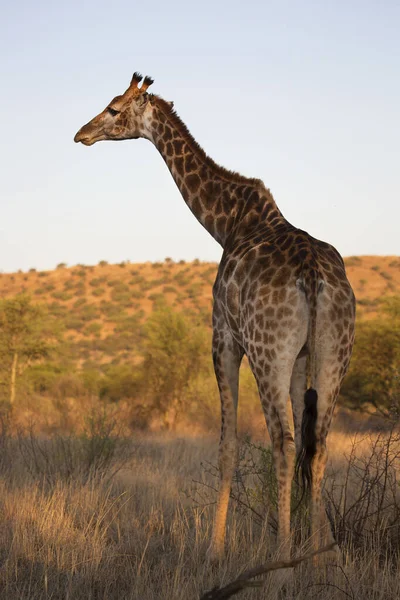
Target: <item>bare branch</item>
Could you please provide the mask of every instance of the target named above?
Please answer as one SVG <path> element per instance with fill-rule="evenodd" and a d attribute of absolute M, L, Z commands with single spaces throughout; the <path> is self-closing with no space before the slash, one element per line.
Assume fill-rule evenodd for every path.
<path fill-rule="evenodd" d="M 267 563 L 244 572 L 236 579 L 223 588 L 215 588 L 207 592 L 201 596 L 200 600 L 224 600 L 249 587 L 258 587 L 263 584 L 263 580 L 255 582 L 251 581 L 252 578 L 259 576 L 272 571 L 288 568 L 292 568 L 305 561 L 315 556 L 331 550 L 335 547 L 336 543 L 334 542 L 318 550 L 309 553 L 290 561 L 278 561 Z"/>

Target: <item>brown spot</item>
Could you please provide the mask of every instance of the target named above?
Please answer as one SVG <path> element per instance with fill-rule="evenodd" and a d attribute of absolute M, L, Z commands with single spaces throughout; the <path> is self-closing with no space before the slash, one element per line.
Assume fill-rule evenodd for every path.
<path fill-rule="evenodd" d="M 183 144 L 184 144 L 183 140 L 175 140 L 173 142 L 173 146 L 176 157 L 182 154 Z"/>
<path fill-rule="evenodd" d="M 185 172 L 188 173 L 195 171 L 197 167 L 196 161 L 195 161 L 193 156 L 191 155 L 186 155 L 185 158 Z"/>
<path fill-rule="evenodd" d="M 195 197 L 192 202 L 191 204 L 191 208 L 193 212 L 196 216 L 200 216 L 202 212 L 202 208 L 199 200 L 198 197 Z"/>
<path fill-rule="evenodd" d="M 214 232 L 214 219 L 212 215 L 207 215 L 205 219 L 205 228 L 210 232 Z"/>
<path fill-rule="evenodd" d="M 179 157 L 176 157 L 174 163 L 175 167 L 178 173 L 182 176 L 184 175 L 184 163 L 183 158 Z"/>
<path fill-rule="evenodd" d="M 196 174 L 191 174 L 186 177 L 186 183 L 188 188 L 191 192 L 195 192 L 199 189 L 201 181 L 200 180 L 199 176 Z"/>
<path fill-rule="evenodd" d="M 172 140 L 173 136 L 170 127 L 166 127 L 165 130 L 164 137 L 163 135 L 164 141 L 167 141 Z"/>

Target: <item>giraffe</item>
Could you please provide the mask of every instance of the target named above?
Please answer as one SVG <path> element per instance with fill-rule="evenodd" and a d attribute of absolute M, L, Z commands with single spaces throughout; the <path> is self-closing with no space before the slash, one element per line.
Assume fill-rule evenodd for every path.
<path fill-rule="evenodd" d="M 196 218 L 224 249 L 214 286 L 212 357 L 221 400 L 221 434 L 219 446 L 219 489 L 209 555 L 212 560 L 220 560 L 224 553 L 226 522 L 232 480 L 237 458 L 237 419 L 239 368 L 245 353 L 255 377 L 271 443 L 278 485 L 278 540 L 283 558 L 290 557 L 290 510 L 291 486 L 296 464 L 307 490 L 311 505 L 311 538 L 314 549 L 321 544 L 323 530 L 326 538 L 331 536 L 321 497 L 321 486 L 327 460 L 326 440 L 340 386 L 349 364 L 354 338 L 355 298 L 345 272 L 344 262 L 336 249 L 290 224 L 279 210 L 271 193 L 261 180 L 248 178 L 219 166 L 202 149 L 174 110 L 173 104 L 147 91 L 153 80 L 135 72 L 128 89 L 109 103 L 106 108 L 78 131 L 73 140 L 89 146 L 101 140 L 149 139 L 159 151 L 186 203 Z M 290 395 L 293 415 L 294 437 L 289 422 L 287 402 Z"/>

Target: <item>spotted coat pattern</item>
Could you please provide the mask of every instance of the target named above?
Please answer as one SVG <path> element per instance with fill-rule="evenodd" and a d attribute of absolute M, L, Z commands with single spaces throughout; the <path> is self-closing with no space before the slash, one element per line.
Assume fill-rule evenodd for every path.
<path fill-rule="evenodd" d="M 113 100 L 104 111 L 81 129 L 74 139 L 88 145 L 103 139 L 147 138 L 156 146 L 169 169 L 186 203 L 197 219 L 224 249 L 213 291 L 213 360 L 220 393 L 222 421 L 219 456 L 220 482 L 215 521 L 210 549 L 211 557 L 217 559 L 223 555 L 227 510 L 237 451 L 237 416 L 239 367 L 245 353 L 255 377 L 271 441 L 277 476 L 279 499 L 278 527 L 282 556 L 286 558 L 290 555 L 290 494 L 296 452 L 301 452 L 301 425 L 306 387 L 312 386 L 318 393 L 316 433 L 317 447 L 312 465 L 313 479 L 311 497 L 312 539 L 315 546 L 330 535 L 321 502 L 321 485 L 326 463 L 326 439 L 340 386 L 348 367 L 354 338 L 355 302 L 353 292 L 346 276 L 343 260 L 332 246 L 291 225 L 282 215 L 269 191 L 260 180 L 247 178 L 220 167 L 204 153 L 168 102 L 147 92 L 149 77 L 139 89 L 140 76 L 135 74 L 127 91 Z M 294 421 L 294 438 L 289 424 L 287 400 L 290 395 Z"/>

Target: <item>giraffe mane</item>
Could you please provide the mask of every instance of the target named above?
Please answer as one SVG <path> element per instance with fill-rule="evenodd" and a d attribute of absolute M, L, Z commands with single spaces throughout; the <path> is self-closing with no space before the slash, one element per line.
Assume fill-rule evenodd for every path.
<path fill-rule="evenodd" d="M 233 183 L 244 184 L 248 184 L 256 186 L 264 185 L 260 179 L 256 178 L 249 178 L 244 176 L 237 172 L 225 168 L 215 162 L 203 149 L 190 132 L 188 128 L 174 109 L 172 105 L 159 96 L 155 95 L 150 95 L 155 104 L 168 119 L 169 121 L 179 132 L 192 151 L 198 155 L 207 165 L 213 172 L 223 179 Z"/>

